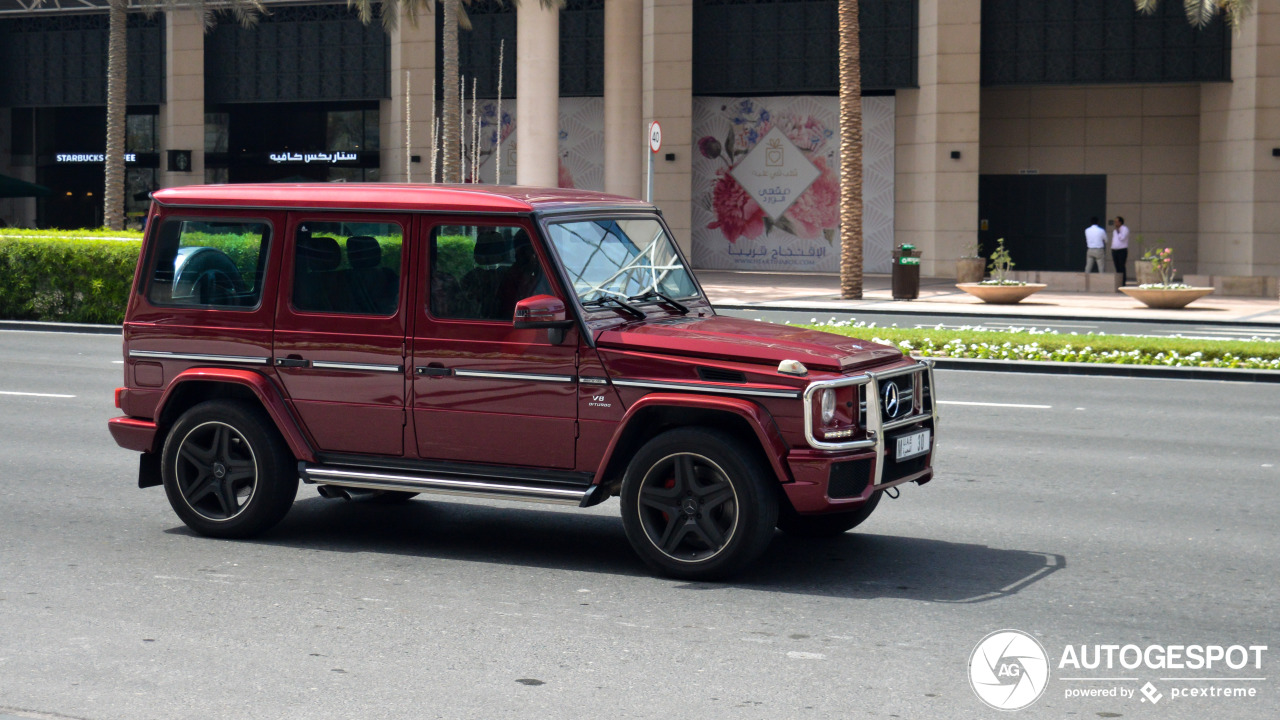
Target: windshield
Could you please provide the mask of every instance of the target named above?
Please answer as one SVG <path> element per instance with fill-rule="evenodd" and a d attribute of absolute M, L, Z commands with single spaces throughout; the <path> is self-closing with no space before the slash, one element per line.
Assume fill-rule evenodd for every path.
<path fill-rule="evenodd" d="M 606 298 L 645 300 L 647 295 L 680 299 L 700 296 L 693 279 L 659 222 L 652 218 L 594 220 L 554 223 L 550 225 L 550 238 L 558 253 L 579 300 L 585 303 Z"/>

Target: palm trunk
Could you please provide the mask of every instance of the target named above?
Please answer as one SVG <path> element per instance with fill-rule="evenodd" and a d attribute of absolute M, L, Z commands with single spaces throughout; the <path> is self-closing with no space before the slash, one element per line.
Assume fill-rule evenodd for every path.
<path fill-rule="evenodd" d="M 124 229 L 125 149 L 127 101 L 127 0 L 109 0 L 109 35 L 107 81 L 107 106 L 105 162 L 105 184 L 103 193 L 104 211 L 104 227 L 115 230 Z"/>
<path fill-rule="evenodd" d="M 442 142 L 441 153 L 442 181 L 448 183 L 460 182 L 460 147 L 459 128 L 460 124 L 458 22 L 460 0 L 443 0 L 441 4 L 443 11 L 443 62 L 442 72 L 443 94 L 441 129 Z"/>
<path fill-rule="evenodd" d="M 863 293 L 862 116 L 861 99 L 859 13 L 857 0 L 840 0 L 838 11 L 839 47 L 841 164 L 840 169 L 841 199 L 840 216 L 841 251 L 841 297 L 847 299 L 862 299 Z"/>

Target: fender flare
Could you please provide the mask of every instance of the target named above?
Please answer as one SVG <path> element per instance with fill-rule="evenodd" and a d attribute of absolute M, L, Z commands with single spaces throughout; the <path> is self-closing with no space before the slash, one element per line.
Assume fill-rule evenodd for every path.
<path fill-rule="evenodd" d="M 155 418 L 161 418 L 177 390 L 186 383 L 199 382 L 237 385 L 248 388 L 256 397 L 279 431 L 295 458 L 300 461 L 314 462 L 315 457 L 313 449 L 278 389 L 270 379 L 260 373 L 249 370 L 230 368 L 192 368 L 182 372 L 169 383 L 156 406 Z"/>
<path fill-rule="evenodd" d="M 789 447 L 782 437 L 773 418 L 765 408 L 754 402 L 740 398 L 672 393 L 651 393 L 632 403 L 617 427 L 603 455 L 592 483 L 599 485 L 604 479 L 619 444 L 633 421 L 640 412 L 652 407 L 671 407 L 706 410 L 729 413 L 742 418 L 752 429 L 758 442 L 779 482 L 784 483 L 793 482 L 785 460 Z"/>

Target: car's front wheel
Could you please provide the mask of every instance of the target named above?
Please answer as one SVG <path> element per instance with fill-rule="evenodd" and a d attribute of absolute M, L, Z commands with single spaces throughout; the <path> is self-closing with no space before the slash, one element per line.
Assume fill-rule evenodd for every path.
<path fill-rule="evenodd" d="M 170 504 L 181 519 L 196 532 L 214 537 L 241 538 L 253 536 L 275 525 L 289 510 L 297 491 L 298 478 L 292 456 L 273 424 L 259 408 L 238 401 L 213 400 L 192 407 L 177 420 L 167 436 L 162 453 L 162 479 Z"/>
<path fill-rule="evenodd" d="M 622 486 L 621 507 L 627 538 L 644 562 L 666 575 L 690 579 L 713 579 L 732 573 L 758 557 L 768 545 L 777 520 L 779 498 L 763 463 L 749 446 L 729 434 L 711 428 L 681 428 L 658 435 L 640 449 L 629 464 Z"/>

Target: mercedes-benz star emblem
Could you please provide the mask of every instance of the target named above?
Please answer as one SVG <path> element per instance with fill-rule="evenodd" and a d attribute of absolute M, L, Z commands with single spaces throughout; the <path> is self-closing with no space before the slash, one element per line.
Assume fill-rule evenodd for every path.
<path fill-rule="evenodd" d="M 894 418 L 898 414 L 899 406 L 899 392 L 898 388 L 894 382 L 890 381 L 884 386 L 883 393 L 883 402 L 886 415 L 890 418 Z"/>

